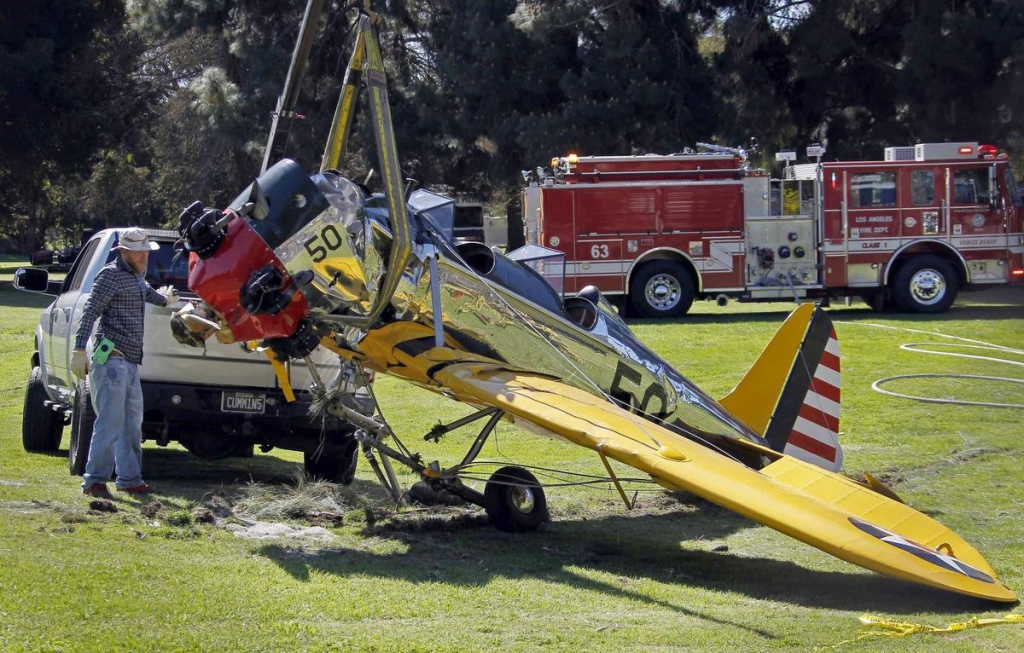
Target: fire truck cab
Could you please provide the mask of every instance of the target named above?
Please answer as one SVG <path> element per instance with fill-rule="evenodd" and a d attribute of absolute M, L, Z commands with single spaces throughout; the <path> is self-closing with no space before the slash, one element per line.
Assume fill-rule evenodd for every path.
<path fill-rule="evenodd" d="M 644 317 L 676 317 L 685 313 L 696 297 L 764 301 L 860 297 L 878 310 L 889 304 L 913 312 L 940 312 L 949 308 L 961 288 L 1024 280 L 1024 205 L 1008 159 L 992 147 L 969 143 L 935 143 L 886 149 L 884 160 L 824 162 L 787 166 L 781 178 L 772 179 L 761 169 L 751 168 L 743 150 L 701 144 L 705 152 L 625 157 L 558 157 L 550 167 L 530 174 L 523 199 L 526 242 L 560 250 L 565 255 L 564 291 L 572 294 L 591 284 L 610 297 L 620 296 L 635 313 Z"/>

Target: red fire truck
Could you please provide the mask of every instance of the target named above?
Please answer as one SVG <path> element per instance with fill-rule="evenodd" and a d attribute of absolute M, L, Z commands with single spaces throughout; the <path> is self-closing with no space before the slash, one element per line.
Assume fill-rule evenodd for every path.
<path fill-rule="evenodd" d="M 948 310 L 959 289 L 1024 280 L 1024 204 L 1008 158 L 993 147 L 975 143 L 926 143 L 885 149 L 884 160 L 823 162 L 787 166 L 781 179 L 771 179 L 763 170 L 750 168 L 745 151 L 702 144 L 701 151 L 670 155 L 569 157 L 553 158 L 551 168 L 529 173 L 523 200 L 526 241 L 565 253 L 564 293 L 572 293 L 592 284 L 611 298 L 619 295 L 641 317 L 673 317 L 685 314 L 696 297 L 756 301 L 861 297 L 877 310 L 891 304 L 908 311 L 931 313 Z"/>

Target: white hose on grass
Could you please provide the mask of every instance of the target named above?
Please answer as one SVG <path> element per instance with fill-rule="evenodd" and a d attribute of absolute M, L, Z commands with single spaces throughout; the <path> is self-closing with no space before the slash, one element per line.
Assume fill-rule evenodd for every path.
<path fill-rule="evenodd" d="M 981 406 L 1000 408 L 1024 409 L 1024 403 L 1003 403 L 971 401 L 911 395 L 883 389 L 882 385 L 896 380 L 924 378 L 950 378 L 1012 383 L 1024 385 L 1024 379 L 981 375 L 953 374 L 916 374 L 898 375 L 879 379 L 872 383 L 872 389 L 880 393 L 901 398 L 929 403 Z M 1024 355 L 1024 350 L 988 343 L 982 341 L 913 329 L 870 323 L 846 322 L 852 324 L 925 334 L 960 341 L 946 346 L 993 351 L 1010 354 Z M 913 352 L 979 360 L 1024 367 L 1024 362 L 989 356 L 922 349 L 923 347 L 939 345 L 939 343 L 907 343 L 900 345 L 900 349 Z"/>

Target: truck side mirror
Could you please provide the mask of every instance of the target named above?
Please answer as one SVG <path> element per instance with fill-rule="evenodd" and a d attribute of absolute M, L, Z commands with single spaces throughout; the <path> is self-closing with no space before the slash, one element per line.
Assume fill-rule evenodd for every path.
<path fill-rule="evenodd" d="M 49 277 L 48 272 L 44 269 L 28 267 L 30 268 L 19 268 L 15 273 L 13 279 L 13 284 L 16 289 L 30 292 L 34 292 L 48 294 L 57 294 L 55 293 L 48 293 Z"/>

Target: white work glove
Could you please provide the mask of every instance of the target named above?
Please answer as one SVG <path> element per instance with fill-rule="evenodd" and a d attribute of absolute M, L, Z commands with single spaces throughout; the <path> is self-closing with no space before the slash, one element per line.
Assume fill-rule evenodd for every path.
<path fill-rule="evenodd" d="M 173 286 L 167 285 L 157 289 L 158 294 L 160 294 L 165 297 L 166 301 L 165 306 L 172 309 L 176 309 L 179 308 L 181 301 L 178 291 Z"/>
<path fill-rule="evenodd" d="M 70 366 L 71 371 L 78 381 L 85 378 L 89 369 L 88 358 L 85 350 L 79 349 L 75 349 L 72 354 Z"/>

